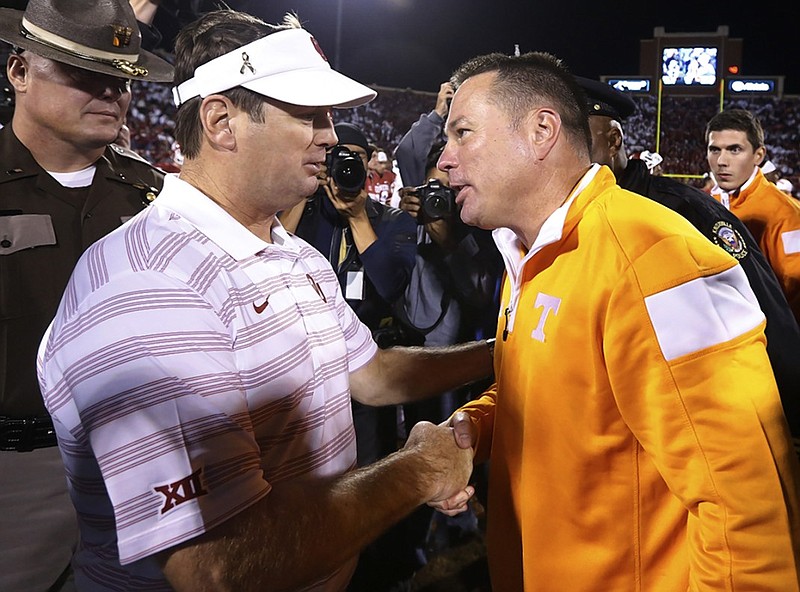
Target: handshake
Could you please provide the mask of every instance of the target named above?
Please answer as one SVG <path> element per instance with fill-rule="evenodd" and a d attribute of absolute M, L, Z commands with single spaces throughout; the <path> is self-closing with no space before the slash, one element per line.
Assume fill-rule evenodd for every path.
<path fill-rule="evenodd" d="M 438 426 L 429 422 L 419 422 L 412 428 L 405 446 L 398 454 L 412 454 L 418 457 L 421 467 L 416 480 L 421 489 L 420 493 L 428 505 L 447 515 L 452 516 L 467 510 L 469 501 L 476 491 L 468 484 L 473 466 L 473 446 L 476 440 L 475 428 L 468 416 L 462 412 L 458 412 L 448 420 Z"/>

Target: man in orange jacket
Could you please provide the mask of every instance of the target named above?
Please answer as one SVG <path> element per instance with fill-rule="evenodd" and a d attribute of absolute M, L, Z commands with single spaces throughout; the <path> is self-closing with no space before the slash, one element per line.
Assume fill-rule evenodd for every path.
<path fill-rule="evenodd" d="M 516 57 L 496 54 L 475 58 L 459 68 L 452 79 L 457 88 L 446 125 L 448 141 L 438 167 L 448 172 L 464 222 L 492 229 L 507 266 L 494 361 L 496 385 L 451 418 L 461 445 L 475 447 L 476 459 L 491 459 L 487 539 L 492 589 L 500 591 L 641 591 L 798 590 L 798 469 L 765 346 L 764 317 L 740 265 L 677 214 L 652 201 L 618 187 L 610 169 L 591 162 L 586 100 L 573 78 L 553 55 L 534 53 Z"/>
<path fill-rule="evenodd" d="M 759 166 L 765 155 L 764 132 L 758 119 L 748 111 L 736 109 L 720 112 L 707 123 L 705 134 L 707 149 L 707 159 L 716 183 L 711 195 L 742 220 L 756 239 L 779 280 L 796 319 L 800 322 L 800 204 L 782 192 L 772 183 L 767 180 Z"/>

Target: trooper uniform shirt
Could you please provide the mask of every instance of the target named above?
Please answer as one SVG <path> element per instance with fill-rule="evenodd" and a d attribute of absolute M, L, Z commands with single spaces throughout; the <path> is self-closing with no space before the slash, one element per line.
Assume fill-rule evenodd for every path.
<path fill-rule="evenodd" d="M 797 567 L 793 541 L 797 535 L 797 467 L 764 344 L 764 317 L 737 261 L 700 235 L 687 221 L 656 203 L 619 188 L 609 168 L 594 165 L 569 201 L 548 218 L 528 253 L 508 228 L 494 231 L 507 268 L 495 355 L 496 388 L 464 407 L 478 428 L 477 459 L 491 457 L 489 496 L 493 505 L 486 532 L 493 589 L 526 591 L 573 590 L 605 592 L 609 590 L 656 590 L 660 592 L 732 589 L 798 591 Z"/>
<path fill-rule="evenodd" d="M 109 146 L 98 161 L 91 186 L 77 189 L 64 187 L 38 165 L 28 150 L 15 136 L 10 125 L 0 130 L 0 416 L 20 419 L 47 415 L 39 392 L 35 363 L 39 343 L 55 313 L 76 262 L 87 247 L 140 211 L 156 196 L 162 185 L 164 175 L 133 152 L 114 145 Z"/>

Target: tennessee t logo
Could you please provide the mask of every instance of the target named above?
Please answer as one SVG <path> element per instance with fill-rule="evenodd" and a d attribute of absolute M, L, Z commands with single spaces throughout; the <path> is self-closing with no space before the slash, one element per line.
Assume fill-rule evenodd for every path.
<path fill-rule="evenodd" d="M 532 332 L 531 337 L 541 342 L 545 342 L 546 340 L 544 329 L 545 324 L 551 312 L 556 315 L 560 307 L 561 299 L 556 297 L 539 292 L 537 295 L 534 306 L 536 308 L 543 308 L 538 325 Z"/>
<path fill-rule="evenodd" d="M 155 491 L 164 495 L 166 499 L 164 505 L 161 510 L 161 515 L 185 502 L 199 497 L 208 493 L 203 487 L 201 479 L 202 467 L 190 475 L 173 483 L 154 487 Z"/>

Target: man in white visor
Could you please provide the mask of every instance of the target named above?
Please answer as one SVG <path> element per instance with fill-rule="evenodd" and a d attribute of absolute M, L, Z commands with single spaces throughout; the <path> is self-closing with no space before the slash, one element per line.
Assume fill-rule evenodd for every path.
<path fill-rule="evenodd" d="M 337 144 L 330 108 L 360 105 L 376 96 L 372 90 L 332 70 L 315 39 L 290 15 L 277 27 L 233 10 L 208 13 L 180 33 L 176 41 L 177 138 L 186 159 L 179 176 L 169 176 L 153 206 L 93 246 L 79 263 L 39 354 L 40 381 L 47 407 L 53 417 L 80 523 L 82 543 L 74 561 L 79 590 L 344 590 L 361 547 L 420 504 L 451 498 L 447 511 L 462 511 L 474 490 L 467 485 L 473 453 L 457 446 L 450 428 L 418 423 L 403 450 L 358 471 L 350 398 L 372 405 L 398 404 L 432 395 L 491 373 L 491 350 L 484 341 L 450 349 L 398 348 L 378 351 L 369 331 L 347 305 L 328 259 L 283 228 L 275 215 L 313 194 L 327 147 Z"/>

